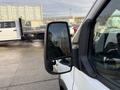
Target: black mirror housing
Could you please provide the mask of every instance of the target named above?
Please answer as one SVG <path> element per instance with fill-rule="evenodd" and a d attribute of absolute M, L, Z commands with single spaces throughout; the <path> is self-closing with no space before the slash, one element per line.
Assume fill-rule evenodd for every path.
<path fill-rule="evenodd" d="M 48 73 L 55 74 L 60 74 L 68 72 L 70 72 L 72 68 L 72 50 L 71 43 L 70 34 L 69 27 L 67 22 L 52 22 L 47 25 L 47 29 L 45 35 L 45 50 L 44 55 L 45 67 L 48 72 Z"/>

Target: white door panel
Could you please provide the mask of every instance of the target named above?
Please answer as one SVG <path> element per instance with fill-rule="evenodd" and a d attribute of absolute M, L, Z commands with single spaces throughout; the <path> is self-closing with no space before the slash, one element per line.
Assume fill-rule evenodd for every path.
<path fill-rule="evenodd" d="M 72 90 L 73 86 L 73 82 L 74 78 L 73 80 L 74 74 L 73 76 L 74 72 L 74 67 L 73 67 L 71 72 L 65 74 L 61 74 L 61 78 L 64 82 L 68 90 Z"/>
<path fill-rule="evenodd" d="M 8 29 L 0 29 L 0 41 L 9 40 L 14 40 L 22 38 L 20 36 L 20 35 L 19 31 L 15 28 L 12 28 Z M 15 30 L 16 30 L 16 31 L 15 32 Z"/>
<path fill-rule="evenodd" d="M 76 68 L 75 67 L 74 76 L 75 78 L 73 90 L 111 90 L 108 88 L 103 84 L 99 81 L 90 77 L 89 76 L 85 74 L 81 71 Z"/>

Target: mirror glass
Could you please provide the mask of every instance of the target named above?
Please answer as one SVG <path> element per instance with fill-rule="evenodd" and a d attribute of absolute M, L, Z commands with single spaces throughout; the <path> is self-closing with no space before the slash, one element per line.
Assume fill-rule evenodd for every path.
<path fill-rule="evenodd" d="M 47 36 L 47 43 L 46 47 L 47 45 L 46 50 L 47 54 L 46 57 L 47 55 L 47 60 L 50 67 L 49 69 L 51 69 L 50 71 L 58 73 L 67 72 L 71 69 L 71 51 L 70 38 L 69 31 L 67 23 L 62 22 L 60 23 L 53 23 L 48 25 Z"/>

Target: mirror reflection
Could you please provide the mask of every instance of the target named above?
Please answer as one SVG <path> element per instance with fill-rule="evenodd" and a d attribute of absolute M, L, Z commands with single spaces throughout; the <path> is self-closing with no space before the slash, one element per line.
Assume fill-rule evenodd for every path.
<path fill-rule="evenodd" d="M 67 27 L 67 24 L 61 23 L 54 23 L 56 24 L 52 24 L 49 26 L 48 33 L 48 46 L 47 44 L 48 47 L 47 48 L 48 52 L 47 50 L 48 54 L 48 59 L 58 58 L 61 57 L 65 57 L 70 56 L 70 47 L 69 40 L 68 36 L 69 38 L 68 34 L 68 30 L 66 29 L 69 29 L 65 27 Z"/>
<path fill-rule="evenodd" d="M 71 58 L 64 58 L 66 59 L 61 59 L 55 60 L 55 65 L 53 65 L 53 72 L 59 72 L 57 73 L 69 71 L 71 68 L 70 69 L 71 65 Z"/>
<path fill-rule="evenodd" d="M 58 22 L 60 23 L 55 23 L 49 24 L 47 31 L 47 46 L 46 44 L 47 48 L 46 46 L 47 53 L 46 51 L 47 55 L 46 53 L 47 59 L 47 63 L 49 67 L 49 71 L 53 72 L 54 73 L 60 73 L 67 72 L 71 70 L 71 63 L 72 65 L 71 60 L 72 62 L 71 54 L 70 41 L 70 37 L 69 33 L 68 24 L 63 22 Z"/>

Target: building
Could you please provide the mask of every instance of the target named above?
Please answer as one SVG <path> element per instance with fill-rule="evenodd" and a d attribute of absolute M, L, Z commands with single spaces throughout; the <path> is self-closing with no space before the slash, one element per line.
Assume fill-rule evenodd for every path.
<path fill-rule="evenodd" d="M 62 16 L 60 17 L 50 17 L 44 18 L 44 23 L 46 23 L 46 24 L 53 21 L 65 21 L 69 23 L 70 24 L 79 24 L 83 21 L 84 17 L 80 17 L 72 16 Z"/>
<path fill-rule="evenodd" d="M 37 26 L 39 24 L 43 24 L 43 17 L 42 6 L 38 5 L 40 6 L 30 5 L 0 5 L 0 20 L 18 20 L 18 18 L 22 18 L 23 20 L 27 22 L 28 20 L 28 22 L 37 21 Z"/>

